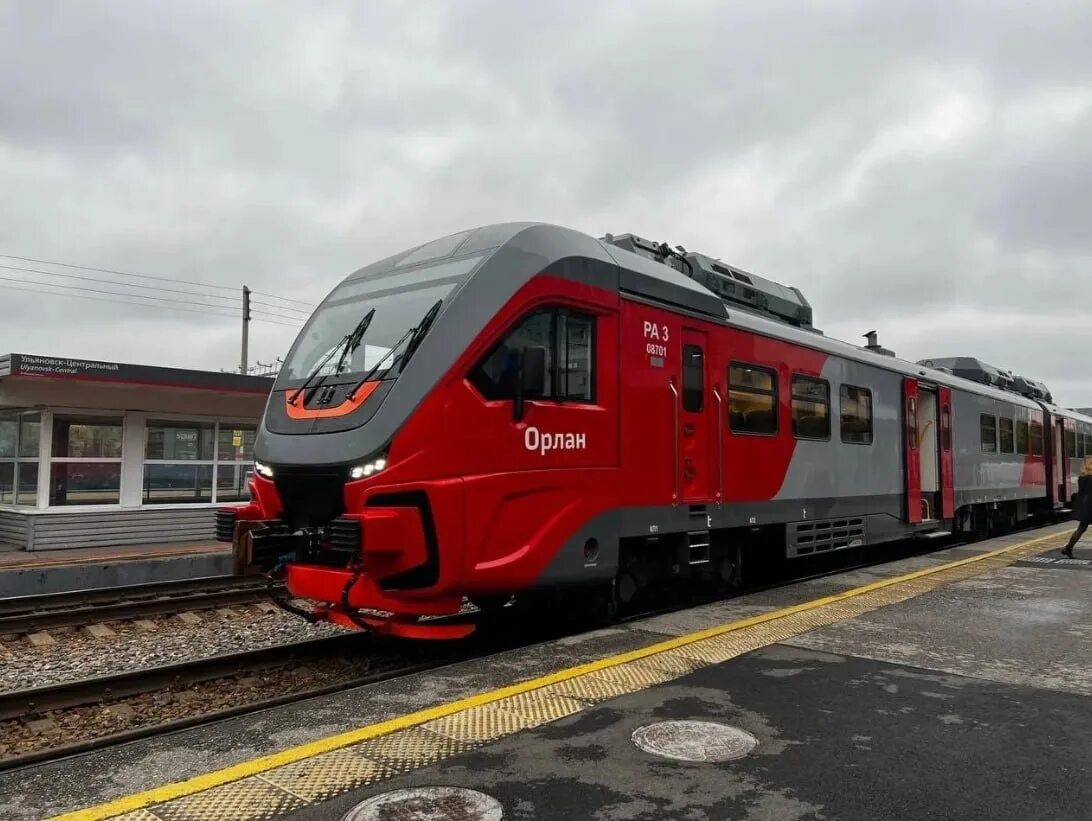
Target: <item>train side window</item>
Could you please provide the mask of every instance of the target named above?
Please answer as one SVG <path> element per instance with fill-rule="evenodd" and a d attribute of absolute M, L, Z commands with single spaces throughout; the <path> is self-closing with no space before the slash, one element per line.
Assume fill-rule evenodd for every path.
<path fill-rule="evenodd" d="M 942 450 L 946 452 L 951 450 L 952 444 L 952 439 L 951 414 L 950 403 L 944 402 L 942 409 L 942 425 L 941 429 L 942 435 Z"/>
<path fill-rule="evenodd" d="M 791 410 L 793 434 L 798 438 L 811 439 L 830 439 L 830 389 L 827 381 L 794 373 L 791 380 Z"/>
<path fill-rule="evenodd" d="M 1014 424 L 1012 419 L 1002 417 L 998 419 L 999 427 L 999 451 L 1002 453 L 1014 453 Z"/>
<path fill-rule="evenodd" d="M 517 355 L 525 347 L 544 347 L 546 351 L 546 389 L 541 399 L 584 402 L 594 401 L 594 320 L 592 316 L 562 309 L 552 308 L 530 313 L 498 344 L 490 351 L 469 376 L 470 381 L 487 400 L 502 400 L 515 398 Z"/>
<path fill-rule="evenodd" d="M 1064 433 L 1065 451 L 1069 458 L 1076 458 L 1076 435 L 1074 430 L 1070 430 L 1066 429 Z"/>
<path fill-rule="evenodd" d="M 560 310 L 557 315 L 559 349 L 554 361 L 557 365 L 556 380 L 558 387 L 557 398 L 563 401 L 591 402 L 594 398 L 593 357 L 594 318 L 589 315 Z"/>
<path fill-rule="evenodd" d="M 700 346 L 691 344 L 683 344 L 682 349 L 682 406 L 685 411 L 697 413 L 702 411 L 704 394 L 704 370 L 703 353 Z"/>
<path fill-rule="evenodd" d="M 1029 449 L 1029 426 L 1027 421 L 1017 420 L 1015 427 L 1016 431 L 1016 453 L 1024 455 L 1028 453 Z"/>
<path fill-rule="evenodd" d="M 980 419 L 981 443 L 981 448 L 983 452 L 997 452 L 997 420 L 995 416 L 986 414 L 981 414 Z"/>
<path fill-rule="evenodd" d="M 843 384 L 840 388 L 840 402 L 841 436 L 843 442 L 861 444 L 873 444 L 873 425 L 872 394 L 870 389 Z"/>
<path fill-rule="evenodd" d="M 1041 422 L 1033 421 L 1030 424 L 1030 449 L 1031 455 L 1039 456 L 1043 455 L 1043 426 Z"/>
<path fill-rule="evenodd" d="M 741 363 L 731 363 L 729 367 L 729 397 L 728 402 L 729 426 L 732 432 L 758 434 L 776 434 L 778 428 L 777 405 L 777 374 L 772 369 Z"/>

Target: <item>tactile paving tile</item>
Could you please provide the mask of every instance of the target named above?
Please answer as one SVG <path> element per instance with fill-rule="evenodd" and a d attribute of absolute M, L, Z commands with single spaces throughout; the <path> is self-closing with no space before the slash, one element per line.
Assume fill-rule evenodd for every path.
<path fill-rule="evenodd" d="M 162 821 L 159 817 L 155 815 L 147 809 L 141 809 L 121 815 L 113 817 L 113 821 Z"/>
<path fill-rule="evenodd" d="M 624 689 L 624 693 L 632 693 L 673 679 L 677 676 L 653 665 L 642 664 L 643 660 L 633 662 L 588 673 L 589 676 L 604 680 Z"/>
<path fill-rule="evenodd" d="M 679 653 L 677 649 L 673 649 L 654 654 L 642 659 L 642 663 L 653 665 L 677 676 L 685 675 L 705 665 L 701 660 Z"/>
<path fill-rule="evenodd" d="M 527 727 L 526 718 L 497 707 L 493 703 L 471 708 L 422 724 L 423 728 L 467 744 L 484 743 L 518 731 Z"/>
<path fill-rule="evenodd" d="M 279 817 L 307 806 L 308 802 L 281 789 L 259 776 L 253 776 L 167 802 L 151 808 L 154 815 L 163 821 L 262 821 Z"/>
<path fill-rule="evenodd" d="M 632 691 L 622 684 L 589 674 L 585 674 L 548 686 L 552 691 L 560 695 L 580 700 L 590 704 L 596 703 L 627 694 Z"/>
<path fill-rule="evenodd" d="M 388 765 L 365 757 L 356 745 L 304 759 L 263 773 L 264 778 L 281 789 L 310 802 L 322 801 L 356 788 L 379 781 L 390 775 L 391 769 Z"/>
<path fill-rule="evenodd" d="M 361 742 L 355 747 L 362 756 L 387 765 L 392 773 L 401 773 L 445 759 L 470 748 L 469 743 L 417 726 L 394 732 L 390 734 Z"/>
<path fill-rule="evenodd" d="M 525 718 L 527 728 L 534 727 L 571 715 L 584 709 L 584 703 L 575 699 L 545 691 L 541 688 L 499 700 L 494 703 L 498 708 Z"/>

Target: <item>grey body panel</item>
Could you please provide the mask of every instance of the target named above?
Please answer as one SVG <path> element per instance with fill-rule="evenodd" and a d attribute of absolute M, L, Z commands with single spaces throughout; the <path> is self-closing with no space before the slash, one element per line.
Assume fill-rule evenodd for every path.
<path fill-rule="evenodd" d="M 775 498 L 781 500 L 841 497 L 894 496 L 901 500 L 903 492 L 902 375 L 864 362 L 834 356 L 826 359 L 821 376 L 830 383 L 831 403 L 831 440 L 798 440 L 782 486 Z M 844 384 L 872 390 L 873 414 L 873 443 L 869 444 L 842 442 L 840 430 L 840 388 Z"/>

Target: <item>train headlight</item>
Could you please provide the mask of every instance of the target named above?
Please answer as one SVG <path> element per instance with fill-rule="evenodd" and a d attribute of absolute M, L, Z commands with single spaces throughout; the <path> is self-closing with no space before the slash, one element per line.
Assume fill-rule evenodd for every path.
<path fill-rule="evenodd" d="M 382 470 L 387 466 L 387 460 L 385 456 L 381 456 L 361 465 L 353 466 L 349 471 L 351 479 L 356 480 L 369 477 Z"/>
<path fill-rule="evenodd" d="M 254 469 L 257 474 L 267 479 L 272 479 L 274 475 L 273 468 L 265 464 L 255 460 L 254 465 Z"/>

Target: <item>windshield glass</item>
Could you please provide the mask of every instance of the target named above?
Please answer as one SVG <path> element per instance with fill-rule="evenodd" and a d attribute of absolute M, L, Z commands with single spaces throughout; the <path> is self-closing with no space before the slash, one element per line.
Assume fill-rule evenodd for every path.
<path fill-rule="evenodd" d="M 403 340 L 409 330 L 417 325 L 435 302 L 446 298 L 480 260 L 481 256 L 456 260 L 409 270 L 390 271 L 344 282 L 334 290 L 312 316 L 298 338 L 281 371 L 282 378 L 287 381 L 303 381 L 331 351 L 337 350 L 326 363 L 319 375 L 333 375 L 340 360 L 345 339 L 371 309 L 375 312 L 359 345 L 343 364 L 340 374 L 360 377 L 382 360 L 399 341 Z M 396 376 L 398 361 L 390 356 L 383 364 L 379 376 Z M 394 364 L 395 372 L 386 372 Z"/>

